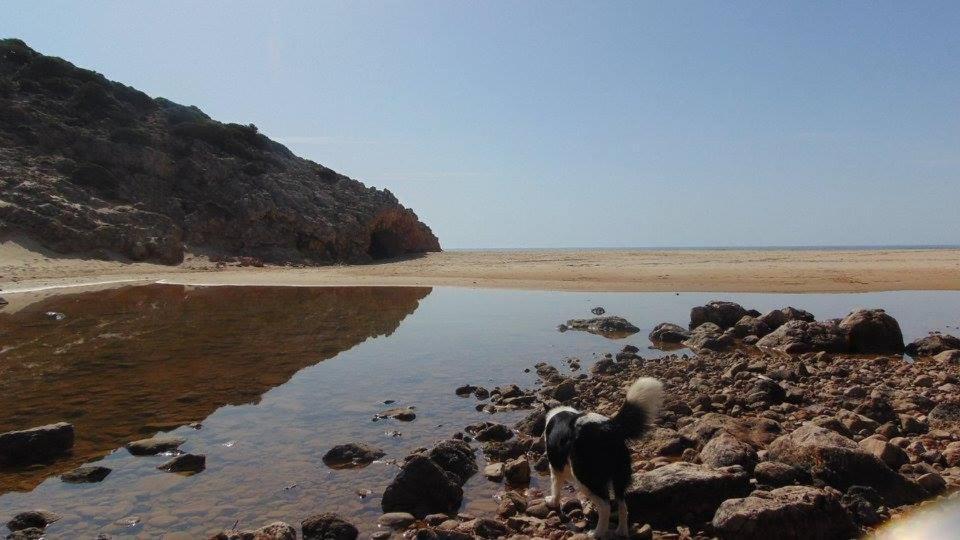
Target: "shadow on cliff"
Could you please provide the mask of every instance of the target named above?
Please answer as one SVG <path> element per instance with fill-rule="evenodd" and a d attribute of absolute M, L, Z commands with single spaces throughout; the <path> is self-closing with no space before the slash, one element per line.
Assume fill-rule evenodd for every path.
<path fill-rule="evenodd" d="M 43 480 L 100 457 L 129 441 L 202 420 L 222 406 L 258 403 L 265 392 L 288 381 L 297 371 L 346 351 L 372 337 L 390 335 L 433 289 L 425 288 L 188 287 L 169 285 L 151 285 L 56 296 L 0 316 L 0 433 L 64 420 L 75 424 L 76 438 L 73 454 L 47 466 L 28 470 L 7 470 L 0 473 L 0 492 L 32 489 Z M 47 312 L 62 312 L 66 317 L 58 321 Z"/>

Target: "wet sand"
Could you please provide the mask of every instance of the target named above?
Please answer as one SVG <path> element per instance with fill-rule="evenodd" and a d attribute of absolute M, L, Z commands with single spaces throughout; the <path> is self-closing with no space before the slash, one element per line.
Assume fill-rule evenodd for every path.
<path fill-rule="evenodd" d="M 857 292 L 907 290 L 960 290 L 960 249 L 801 250 L 564 250 L 450 251 L 367 265 L 296 268 L 273 266 L 262 268 L 229 266 L 220 270 L 204 257 L 189 257 L 181 266 L 173 267 L 143 263 L 131 263 L 62 257 L 29 244 L 10 240 L 0 243 L 0 287 L 7 292 L 61 286 L 160 281 L 174 284 L 337 286 L 439 286 L 576 291 L 691 292 Z"/>

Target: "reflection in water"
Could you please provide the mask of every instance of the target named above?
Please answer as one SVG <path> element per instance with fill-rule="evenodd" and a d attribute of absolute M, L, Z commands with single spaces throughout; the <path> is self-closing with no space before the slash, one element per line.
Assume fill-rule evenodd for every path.
<path fill-rule="evenodd" d="M 76 439 L 73 456 L 46 467 L 0 473 L 0 492 L 31 489 L 48 476 L 58 474 L 103 455 L 129 441 L 203 419 L 222 406 L 257 403 L 264 392 L 288 381 L 293 374 L 305 367 L 330 358 L 374 336 L 390 335 L 430 292 L 430 288 L 270 288 L 250 287 L 194 288 L 170 285 L 156 285 L 56 296 L 12 313 L 0 314 L 0 432 L 67 420 L 75 425 Z M 46 312 L 64 313 L 67 317 L 58 321 Z"/>

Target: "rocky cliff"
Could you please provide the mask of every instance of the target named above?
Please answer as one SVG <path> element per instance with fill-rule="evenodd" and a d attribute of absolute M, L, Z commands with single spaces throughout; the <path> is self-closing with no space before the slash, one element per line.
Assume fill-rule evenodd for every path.
<path fill-rule="evenodd" d="M 156 98 L 55 57 L 39 54 L 17 39 L 0 40 L 0 234 L 22 232 L 59 252 L 122 257 L 173 264 L 181 262 L 185 250 L 222 256 L 255 256 L 269 262 L 362 262 L 414 253 L 440 250 L 439 241 L 412 211 L 402 206 L 389 191 L 371 188 L 313 162 L 297 157 L 285 147 L 259 133 L 255 126 L 219 123 L 198 109 Z"/>

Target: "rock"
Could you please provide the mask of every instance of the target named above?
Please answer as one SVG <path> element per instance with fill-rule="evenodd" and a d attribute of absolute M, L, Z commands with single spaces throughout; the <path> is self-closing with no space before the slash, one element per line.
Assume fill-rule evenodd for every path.
<path fill-rule="evenodd" d="M 392 512 L 390 513 L 385 513 L 378 518 L 378 524 L 387 527 L 394 529 L 403 529 L 414 523 L 416 519 L 413 515 L 405 512 Z"/>
<path fill-rule="evenodd" d="M 322 513 L 307 518 L 301 522 L 303 540 L 354 540 L 358 537 L 359 533 L 358 529 L 352 524 L 344 520 L 337 513 Z"/>
<path fill-rule="evenodd" d="M 960 338 L 948 334 L 932 333 L 929 335 L 918 339 L 912 342 L 905 347 L 905 352 L 911 356 L 917 357 L 924 356 L 935 356 L 943 352 L 951 350 L 960 350 Z"/>
<path fill-rule="evenodd" d="M 811 313 L 803 310 L 791 307 L 788 307 L 777 310 L 773 310 L 757 318 L 766 325 L 771 332 L 778 328 L 788 321 L 797 320 L 807 322 L 813 322 L 815 319 Z"/>
<path fill-rule="evenodd" d="M 431 449 L 427 456 L 444 470 L 455 475 L 462 485 L 479 470 L 473 448 L 461 440 L 449 439 L 440 442 Z"/>
<path fill-rule="evenodd" d="M 652 342 L 675 343 L 680 343 L 690 338 L 690 333 L 687 329 L 675 324 L 665 322 L 657 325 L 650 333 L 648 337 Z"/>
<path fill-rule="evenodd" d="M 543 434 L 545 427 L 546 411 L 542 409 L 538 409 L 523 419 L 517 422 L 514 427 L 517 431 L 530 436 L 539 437 Z"/>
<path fill-rule="evenodd" d="M 848 432 L 837 431 L 848 437 L 847 433 L 852 434 L 856 434 L 866 431 L 869 435 L 879 429 L 880 423 L 870 418 L 845 409 L 840 409 L 837 413 L 836 417 Z"/>
<path fill-rule="evenodd" d="M 525 454 L 526 448 L 524 445 L 515 439 L 503 442 L 489 442 L 484 444 L 482 448 L 484 455 L 491 461 L 502 462 L 519 457 Z"/>
<path fill-rule="evenodd" d="M 626 494 L 631 520 L 650 523 L 655 527 L 672 527 L 678 522 L 687 523 L 707 521 L 712 517 L 720 503 L 727 499 L 745 496 L 751 490 L 747 473 L 738 467 L 729 468 L 740 470 L 718 470 L 686 462 L 674 462 L 635 477 Z"/>
<path fill-rule="evenodd" d="M 408 512 L 419 518 L 434 513 L 453 513 L 459 508 L 463 497 L 460 478 L 456 474 L 446 471 L 425 455 L 415 454 L 402 466 L 399 473 L 384 491 L 381 503 L 382 510 L 386 513 L 393 512 Z"/>
<path fill-rule="evenodd" d="M 186 442 L 186 438 L 175 436 L 169 436 L 159 435 L 152 438 L 134 441 L 126 444 L 125 447 L 130 454 L 138 456 L 154 455 L 166 452 L 175 451 Z"/>
<path fill-rule="evenodd" d="M 292 153 L 289 149 L 261 134 L 254 125 L 218 123 L 195 107 L 188 107 L 148 95 L 65 61 L 39 54 L 17 39 L 0 41 L 0 86 L 10 89 L 4 100 L 5 127 L 0 135 L 6 153 L 0 167 L 0 219 L 5 233 L 18 231 L 63 254 L 112 250 L 130 259 L 175 264 L 182 262 L 186 245 L 208 252 L 271 262 L 363 262 L 441 249 L 433 232 L 387 190 L 375 189 Z M 24 67 L 56 65 L 54 77 L 43 70 Z M 43 82 L 53 77 L 57 82 L 55 88 Z"/>
<path fill-rule="evenodd" d="M 577 319 L 567 321 L 566 325 L 569 329 L 580 330 L 610 338 L 622 338 L 634 334 L 640 329 L 622 317 L 614 316 L 605 316 L 591 319 Z"/>
<path fill-rule="evenodd" d="M 71 424 L 63 422 L 17 431 L 11 431 L 0 434 L 0 467 L 15 466 L 46 462 L 70 452 L 74 442 L 74 428 Z"/>
<path fill-rule="evenodd" d="M 49 525 L 61 519 L 61 515 L 45 510 L 33 510 L 16 514 L 11 520 L 7 522 L 7 527 L 12 531 L 17 531 L 29 528 L 34 528 L 43 529 Z"/>
<path fill-rule="evenodd" d="M 604 315 L 606 311 L 603 307 L 598 306 L 591 309 L 591 313 L 597 316 L 599 316 Z"/>
<path fill-rule="evenodd" d="M 712 322 L 706 322 L 699 325 L 690 333 L 690 337 L 682 343 L 696 352 L 715 351 L 721 351 L 726 349 L 733 345 L 733 338 L 722 332 L 721 328 Z"/>
<path fill-rule="evenodd" d="M 863 450 L 877 457 L 889 467 L 896 472 L 904 464 L 909 462 L 909 457 L 904 450 L 881 439 L 874 436 L 861 440 L 858 444 Z"/>
<path fill-rule="evenodd" d="M 416 417 L 413 407 L 398 407 L 386 410 L 379 413 L 374 417 L 377 419 L 381 419 L 390 418 L 405 422 L 413 421 Z"/>
<path fill-rule="evenodd" d="M 531 470 L 529 463 L 525 457 L 522 457 L 506 462 L 504 468 L 504 477 L 508 485 L 517 486 L 521 486 L 529 484 L 530 480 Z"/>
<path fill-rule="evenodd" d="M 743 317 L 749 315 L 748 311 L 738 304 L 733 302 L 725 301 L 712 301 L 702 306 L 691 308 L 689 329 L 694 330 L 703 324 L 709 322 L 714 324 L 722 330 L 732 327 Z"/>
<path fill-rule="evenodd" d="M 746 397 L 747 403 L 754 403 L 781 404 L 786 398 L 786 390 L 775 381 L 765 377 L 759 377 L 753 385 Z"/>
<path fill-rule="evenodd" d="M 899 421 L 897 414 L 888 400 L 881 397 L 872 397 L 865 400 L 855 408 L 855 412 L 873 420 L 881 424 L 888 422 L 895 422 Z"/>
<path fill-rule="evenodd" d="M 760 338 L 771 332 L 770 328 L 761 320 L 751 316 L 747 315 L 738 320 L 734 327 L 735 337 L 742 338 L 752 335 Z"/>
<path fill-rule="evenodd" d="M 785 323 L 759 340 L 755 345 L 762 349 L 793 354 L 816 351 L 835 352 L 845 352 L 847 348 L 847 337 L 839 327 L 839 323 L 835 320 L 820 322 L 810 322 L 799 320 L 792 320 Z"/>
<path fill-rule="evenodd" d="M 929 472 L 918 477 L 916 481 L 922 487 L 932 494 L 938 494 L 942 492 L 946 489 L 946 483 L 942 476 L 935 472 Z"/>
<path fill-rule="evenodd" d="M 772 487 L 778 487 L 809 482 L 810 476 L 804 470 L 784 463 L 772 461 L 765 461 L 757 464 L 754 470 L 754 476 L 759 484 L 761 484 Z"/>
<path fill-rule="evenodd" d="M 878 509 L 884 506 L 883 500 L 875 490 L 866 486 L 853 486 L 844 493 L 841 503 L 855 522 L 865 527 L 872 527 L 882 522 L 885 519 L 879 515 Z"/>
<path fill-rule="evenodd" d="M 554 387 L 547 389 L 549 396 L 558 401 L 563 402 L 567 401 L 575 397 L 577 394 L 575 383 L 573 380 L 568 378 L 563 381 Z"/>
<path fill-rule="evenodd" d="M 952 467 L 960 467 L 960 441 L 956 441 L 948 444 L 943 453 L 947 466 Z"/>
<path fill-rule="evenodd" d="M 464 397 L 468 396 L 474 393 L 477 389 L 477 387 L 469 384 L 458 387 L 455 390 L 455 394 L 459 396 Z"/>
<path fill-rule="evenodd" d="M 197 474 L 205 469 L 206 456 L 201 454 L 190 454 L 189 453 L 179 455 L 157 467 L 157 469 L 169 472 L 186 474 L 188 475 Z"/>
<path fill-rule="evenodd" d="M 501 442 L 508 440 L 514 436 L 513 431 L 508 427 L 502 424 L 493 423 L 475 434 L 475 439 L 480 442 L 495 441 Z"/>
<path fill-rule="evenodd" d="M 771 538 L 790 540 L 827 540 L 856 537 L 859 532 L 840 503 L 839 494 L 805 486 L 786 486 L 768 492 L 758 491 L 745 498 L 732 499 L 722 502 L 712 520 L 713 528 L 724 538 L 735 538 L 743 540 L 767 540 Z"/>
<path fill-rule="evenodd" d="M 864 451 L 853 441 L 837 433 L 807 422 L 796 430 L 773 441 L 768 448 L 768 456 L 770 460 L 778 461 L 804 469 L 816 479 L 842 491 L 854 485 L 861 485 L 873 487 L 891 507 L 914 503 L 924 498 L 925 494 L 919 486 L 893 471 L 877 457 Z"/>
<path fill-rule="evenodd" d="M 718 413 L 707 413 L 698 420 L 680 429 L 679 434 L 686 439 L 696 442 L 697 446 L 701 448 L 718 432 L 723 431 L 730 434 L 757 449 L 764 448 L 783 433 L 782 427 L 776 421 L 766 418 L 748 417 L 736 418 Z"/>
<path fill-rule="evenodd" d="M 109 468 L 100 466 L 83 466 L 61 475 L 61 481 L 68 483 L 96 483 L 102 481 L 113 471 Z"/>
<path fill-rule="evenodd" d="M 484 471 L 484 476 L 489 480 L 496 482 L 498 482 L 502 480 L 504 476 L 504 463 L 493 463 L 485 466 Z"/>
<path fill-rule="evenodd" d="M 960 401 L 947 401 L 936 405 L 928 415 L 928 422 L 932 429 L 939 429 L 956 434 L 960 433 Z"/>
<path fill-rule="evenodd" d="M 380 449 L 364 443 L 348 443 L 335 446 L 323 455 L 322 460 L 328 467 L 335 468 L 351 468 L 362 467 L 368 465 L 374 461 L 385 456 L 385 452 Z"/>
<path fill-rule="evenodd" d="M 948 350 L 938 354 L 934 356 L 934 360 L 938 362 L 955 364 L 960 363 L 960 350 Z"/>
<path fill-rule="evenodd" d="M 718 468 L 733 465 L 739 465 L 748 471 L 752 471 L 756 465 L 758 460 L 756 451 L 748 444 L 744 443 L 725 431 L 721 431 L 705 444 L 699 455 L 702 463 L 707 466 L 714 468 Z"/>
<path fill-rule="evenodd" d="M 8 540 L 43 540 L 45 537 L 45 533 L 44 529 L 33 527 L 29 527 L 21 530 L 11 532 L 6 538 Z M 100 540 L 101 536 L 98 536 L 98 540 Z"/>
<path fill-rule="evenodd" d="M 257 529 L 244 531 L 230 530 L 224 531 L 211 538 L 211 540 L 297 540 L 297 536 L 296 529 L 287 523 L 278 521 Z"/>
<path fill-rule="evenodd" d="M 475 537 L 484 538 L 499 538 L 507 536 L 510 531 L 506 524 L 496 520 L 487 518 L 478 518 L 472 521 L 471 526 L 472 531 Z"/>
<path fill-rule="evenodd" d="M 900 353 L 904 351 L 903 335 L 897 321 L 881 309 L 874 309 L 870 310 L 860 309 L 852 312 L 839 323 L 839 328 L 847 335 L 848 345 L 848 351 L 852 353 Z"/>

